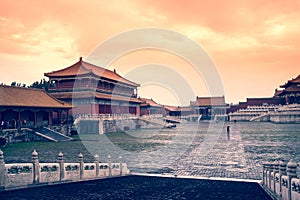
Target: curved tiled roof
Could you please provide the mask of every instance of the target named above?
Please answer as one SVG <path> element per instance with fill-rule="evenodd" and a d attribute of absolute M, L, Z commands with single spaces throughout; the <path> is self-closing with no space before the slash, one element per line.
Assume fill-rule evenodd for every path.
<path fill-rule="evenodd" d="M 190 112 L 191 111 L 191 107 L 189 106 L 181 106 L 180 108 L 179 106 L 179 111 L 184 112 Z"/>
<path fill-rule="evenodd" d="M 283 85 L 279 86 L 282 88 L 286 88 L 292 85 L 296 84 L 300 84 L 300 75 L 297 76 L 297 77 L 290 80 L 288 80 L 288 82 Z"/>
<path fill-rule="evenodd" d="M 225 100 L 224 96 L 220 97 L 197 97 L 195 102 L 191 102 L 191 105 L 196 106 L 226 106 Z"/>
<path fill-rule="evenodd" d="M 300 87 L 296 85 L 292 85 L 288 87 L 283 91 L 288 92 L 293 92 L 291 93 L 296 92 L 300 92 Z"/>
<path fill-rule="evenodd" d="M 274 95 L 275 96 L 279 96 L 283 94 L 285 92 L 282 90 L 277 90 L 276 88 Z"/>
<path fill-rule="evenodd" d="M 174 113 L 174 111 L 183 112 L 189 112 L 191 111 L 191 107 L 189 106 L 176 106 L 164 105 L 164 108 L 169 111 L 173 111 Z"/>
<path fill-rule="evenodd" d="M 50 108 L 72 108 L 72 106 L 71 105 L 56 99 L 45 91 L 40 89 L 27 88 L 21 87 L 2 86 L 4 85 L 0 86 L 0 106 L 7 107 L 29 107 Z"/>
<path fill-rule="evenodd" d="M 300 83 L 300 75 L 297 76 L 297 77 L 291 80 L 290 81 L 290 82 L 295 83 Z"/>
<path fill-rule="evenodd" d="M 132 86 L 137 87 L 140 85 L 124 78 L 115 72 L 86 62 L 82 61 L 81 57 L 80 60 L 74 64 L 66 68 L 59 70 L 43 74 L 45 75 L 45 76 L 54 78 L 71 77 L 75 77 L 79 75 L 86 75 L 93 74 L 99 77 L 100 78 L 104 78 L 115 81 L 123 83 Z"/>
<path fill-rule="evenodd" d="M 179 111 L 179 107 L 177 106 L 164 105 L 164 108 L 169 111 Z"/>
<path fill-rule="evenodd" d="M 145 106 L 158 107 L 163 107 L 163 106 L 157 103 L 152 99 L 143 98 L 139 98 L 139 101 L 140 99 L 142 103 L 141 106 Z"/>

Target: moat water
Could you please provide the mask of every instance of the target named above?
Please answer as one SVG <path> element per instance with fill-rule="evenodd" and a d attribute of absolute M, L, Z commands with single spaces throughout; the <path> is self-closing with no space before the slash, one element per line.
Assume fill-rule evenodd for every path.
<path fill-rule="evenodd" d="M 101 157 L 106 157 L 109 153 L 112 157 L 117 158 L 121 155 L 120 161 L 127 163 L 129 168 L 132 172 L 149 173 L 168 174 L 190 176 L 218 177 L 231 178 L 256 179 L 258 180 L 262 178 L 262 163 L 269 161 L 282 160 L 286 161 L 293 159 L 298 162 L 300 161 L 300 124 L 278 124 L 259 122 L 218 123 L 214 122 L 210 123 L 206 122 L 195 123 L 179 123 L 176 128 L 169 129 L 165 128 L 153 129 L 144 129 L 131 131 L 121 134 L 92 135 L 84 134 L 80 134 L 80 137 L 88 151 L 92 154 L 97 154 Z M 225 128 L 230 125 L 230 131 L 229 134 Z"/>

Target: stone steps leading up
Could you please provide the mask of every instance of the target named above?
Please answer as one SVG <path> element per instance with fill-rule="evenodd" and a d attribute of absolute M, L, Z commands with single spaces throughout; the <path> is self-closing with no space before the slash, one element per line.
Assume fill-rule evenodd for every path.
<path fill-rule="evenodd" d="M 68 141 L 73 139 L 60 133 L 55 131 L 48 128 L 42 127 L 38 127 L 40 128 L 34 128 L 32 129 L 34 132 L 39 133 L 40 136 L 46 136 L 47 139 L 57 142 L 60 141 Z"/>

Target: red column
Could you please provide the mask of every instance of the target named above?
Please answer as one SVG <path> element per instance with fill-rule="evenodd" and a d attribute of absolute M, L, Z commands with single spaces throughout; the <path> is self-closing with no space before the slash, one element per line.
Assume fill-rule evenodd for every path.
<path fill-rule="evenodd" d="M 102 111 L 102 114 L 106 114 L 106 105 L 103 105 L 102 109 L 103 107 Z"/>
<path fill-rule="evenodd" d="M 36 127 L 36 119 L 37 121 L 36 111 L 34 111 L 34 127 Z"/>
<path fill-rule="evenodd" d="M 136 109 L 136 115 L 139 116 L 140 116 L 140 106 L 137 106 Z"/>
<path fill-rule="evenodd" d="M 59 111 L 58 113 L 59 121 L 60 126 L 62 123 L 62 111 Z"/>
<path fill-rule="evenodd" d="M 105 105 L 105 114 L 109 114 L 108 110 L 108 106 L 110 105 Z"/>
<path fill-rule="evenodd" d="M 48 126 L 50 126 L 50 122 L 51 118 L 50 119 L 51 116 L 50 115 L 51 111 L 48 111 Z"/>
<path fill-rule="evenodd" d="M 18 111 L 18 121 L 20 121 L 20 117 L 21 119 L 20 114 L 22 112 Z"/>
<path fill-rule="evenodd" d="M 100 105 L 99 104 L 95 104 L 95 114 L 99 115 L 97 114 L 99 114 L 99 109 Z"/>
<path fill-rule="evenodd" d="M 69 124 L 69 110 L 65 111 L 67 112 L 66 121 L 67 124 Z"/>

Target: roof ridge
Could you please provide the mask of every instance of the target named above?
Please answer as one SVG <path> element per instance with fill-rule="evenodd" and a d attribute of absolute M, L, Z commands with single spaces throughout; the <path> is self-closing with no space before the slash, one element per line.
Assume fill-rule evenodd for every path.
<path fill-rule="evenodd" d="M 91 65 L 94 67 L 100 68 L 104 70 L 107 70 L 112 72 L 114 72 L 110 70 L 96 65 L 82 60 L 81 62 L 84 63 Z"/>
<path fill-rule="evenodd" d="M 118 74 L 115 70 L 113 71 L 107 68 L 102 67 L 82 60 L 81 56 L 79 60 L 80 61 L 78 61 L 70 66 L 59 70 L 46 73 L 45 72 L 43 76 L 52 77 L 75 76 L 79 74 L 81 75 L 86 74 L 91 74 L 91 73 L 101 78 L 101 77 L 117 81 L 127 85 L 137 87 L 141 85 L 129 80 Z M 72 68 L 76 68 L 77 72 Z M 84 68 L 81 71 L 80 68 Z"/>
<path fill-rule="evenodd" d="M 85 70 L 90 71 L 92 70 L 88 69 L 82 64 L 84 61 L 83 62 L 80 58 L 80 60 L 73 64 L 68 67 L 58 70 L 46 73 L 43 74 L 46 76 L 49 74 L 63 71 L 69 69 L 73 67 L 77 64 L 80 63 L 81 64 L 80 67 L 83 67 Z"/>
<path fill-rule="evenodd" d="M 297 77 L 293 78 L 290 80 L 288 81 L 293 81 L 299 79 L 300 79 L 300 73 Z"/>
<path fill-rule="evenodd" d="M 200 98 L 224 98 L 226 96 L 223 95 L 221 96 L 207 96 L 203 97 L 197 96 L 198 100 Z"/>
<path fill-rule="evenodd" d="M 127 81 L 134 84 L 138 85 L 140 85 L 136 83 L 125 78 L 119 74 L 115 71 L 113 71 L 107 68 L 101 67 L 97 65 L 84 61 L 82 61 L 82 62 L 90 65 L 94 67 L 103 69 L 104 71 L 108 71 L 117 75 L 119 78 Z"/>

